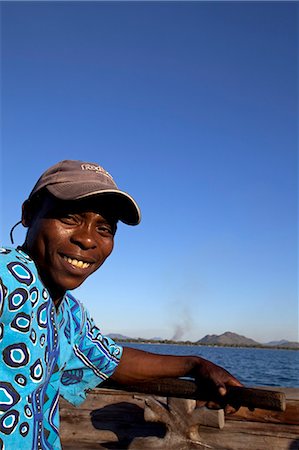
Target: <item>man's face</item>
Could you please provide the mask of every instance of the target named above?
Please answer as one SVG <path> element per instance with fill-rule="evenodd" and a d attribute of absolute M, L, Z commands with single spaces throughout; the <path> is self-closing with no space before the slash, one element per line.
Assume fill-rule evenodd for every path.
<path fill-rule="evenodd" d="M 40 210 L 34 214 L 30 221 L 25 244 L 27 251 L 36 263 L 41 279 L 50 292 L 54 301 L 59 301 L 66 291 L 77 288 L 84 280 L 101 266 L 113 250 L 114 236 L 117 222 L 109 217 L 107 213 L 102 212 L 103 215 L 95 211 L 91 204 L 84 202 L 56 202 L 47 196 Z"/>

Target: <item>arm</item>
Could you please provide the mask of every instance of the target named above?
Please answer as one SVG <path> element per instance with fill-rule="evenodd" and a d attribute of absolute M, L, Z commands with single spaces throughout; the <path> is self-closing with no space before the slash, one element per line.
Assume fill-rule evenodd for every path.
<path fill-rule="evenodd" d="M 240 382 L 224 369 L 200 357 L 192 356 L 182 356 L 160 355 L 125 347 L 119 364 L 112 377 L 113 380 L 121 384 L 126 384 L 151 380 L 166 377 L 175 377 L 190 376 L 195 378 L 199 386 L 206 395 L 211 401 L 206 404 L 210 407 L 219 407 L 221 403 L 221 399 L 226 393 L 227 386 L 242 386 Z"/>

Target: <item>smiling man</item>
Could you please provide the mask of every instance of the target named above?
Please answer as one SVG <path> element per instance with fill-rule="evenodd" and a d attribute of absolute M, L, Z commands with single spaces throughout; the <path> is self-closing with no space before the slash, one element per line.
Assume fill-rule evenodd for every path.
<path fill-rule="evenodd" d="M 213 398 L 225 395 L 226 387 L 232 385 L 240 386 L 240 382 L 222 368 L 200 357 L 159 355 L 119 346 L 109 338 L 102 335 L 84 307 L 70 292 L 82 284 L 84 280 L 101 266 L 112 251 L 118 220 L 131 226 L 140 223 L 140 209 L 130 195 L 118 189 L 110 174 L 97 164 L 66 160 L 51 167 L 41 176 L 22 208 L 22 224 L 28 229 L 24 244 L 16 249 L 0 248 L 0 449 L 6 450 L 21 447 L 25 449 L 60 449 L 58 400 L 60 395 L 75 405 L 79 405 L 85 398 L 88 391 L 110 377 L 122 384 L 150 380 L 163 377 L 194 376 L 203 389 L 207 389 Z"/>

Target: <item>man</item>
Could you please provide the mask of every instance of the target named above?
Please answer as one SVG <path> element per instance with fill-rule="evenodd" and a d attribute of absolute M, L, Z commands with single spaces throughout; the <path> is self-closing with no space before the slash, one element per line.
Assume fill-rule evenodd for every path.
<path fill-rule="evenodd" d="M 60 394 L 74 405 L 79 405 L 85 398 L 87 391 L 109 377 L 122 384 L 164 377 L 175 377 L 191 375 L 216 398 L 225 395 L 227 386 L 241 384 L 223 369 L 199 357 L 158 355 L 129 348 L 122 348 L 100 332 L 81 303 L 69 292 L 81 285 L 85 279 L 100 267 L 113 250 L 113 243 L 118 220 L 130 225 L 137 225 L 140 221 L 140 211 L 134 199 L 128 194 L 118 189 L 110 174 L 97 164 L 67 160 L 54 165 L 40 177 L 22 208 L 22 225 L 28 228 L 24 244 L 16 249 L 1 249 L 0 280 L 0 426 L 0 448 L 5 450 L 20 447 L 24 449 L 60 449 L 59 430 L 58 399 Z"/>

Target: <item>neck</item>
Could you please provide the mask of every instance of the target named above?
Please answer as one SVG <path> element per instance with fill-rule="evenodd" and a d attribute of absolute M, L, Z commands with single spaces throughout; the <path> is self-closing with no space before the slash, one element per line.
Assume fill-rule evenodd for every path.
<path fill-rule="evenodd" d="M 56 311 L 57 311 L 63 299 L 63 297 L 57 300 L 53 300 L 52 296 L 50 297 L 52 298 Z"/>
<path fill-rule="evenodd" d="M 65 291 L 62 292 L 60 289 L 53 289 L 48 287 L 48 283 L 43 279 L 40 277 L 44 285 L 48 291 L 57 311 L 62 301 L 65 294 Z"/>

